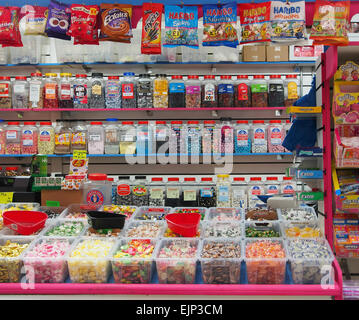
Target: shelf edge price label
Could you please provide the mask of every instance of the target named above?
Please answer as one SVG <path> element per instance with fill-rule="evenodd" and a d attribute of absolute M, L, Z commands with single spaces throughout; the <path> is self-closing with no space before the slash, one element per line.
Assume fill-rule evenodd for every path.
<path fill-rule="evenodd" d="M 73 159 L 76 160 L 85 160 L 87 159 L 87 155 L 86 150 L 74 150 L 73 153 Z"/>
<path fill-rule="evenodd" d="M 11 192 L 0 192 L 0 203 L 3 204 L 9 203 L 13 202 L 13 194 L 15 193 Z"/>

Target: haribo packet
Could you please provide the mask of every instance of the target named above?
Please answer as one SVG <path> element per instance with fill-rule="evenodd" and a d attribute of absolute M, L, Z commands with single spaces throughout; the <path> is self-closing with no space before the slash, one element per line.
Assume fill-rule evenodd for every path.
<path fill-rule="evenodd" d="M 142 10 L 142 27 L 141 50 L 141 54 L 161 54 L 161 25 L 162 19 L 163 5 L 159 3 L 143 3 Z"/>
<path fill-rule="evenodd" d="M 349 28 L 349 23 L 350 1 L 337 1 L 317 0 L 315 4 L 315 10 L 313 18 L 313 22 L 311 32 L 310 39 L 314 40 L 313 44 L 345 46 L 349 44 L 348 36 Z"/>
<path fill-rule="evenodd" d="M 99 37 L 100 41 L 112 41 L 119 42 L 130 43 L 133 36 L 132 33 L 131 21 L 132 15 L 132 5 L 126 4 L 104 4 L 106 3 L 100 5 L 100 12 L 101 20 L 100 35 Z"/>
<path fill-rule="evenodd" d="M 198 10 L 197 6 L 173 6 L 165 6 L 165 32 L 164 47 L 168 47 L 185 46 L 193 48 L 198 48 L 199 43 L 198 38 Z"/>
<path fill-rule="evenodd" d="M 240 3 L 240 21 L 241 25 L 242 35 L 241 43 L 266 42 L 270 41 L 270 16 L 271 2 L 266 2 L 262 3 Z"/>
<path fill-rule="evenodd" d="M 21 32 L 25 35 L 45 35 L 45 28 L 47 20 L 48 14 L 48 7 L 35 6 L 31 5 L 26 5 L 21 8 L 20 13 L 20 28 Z"/>
<path fill-rule="evenodd" d="M 17 47 L 23 47 L 21 39 L 21 34 L 19 29 L 19 25 L 20 7 L 0 7 L 0 44 L 4 47 L 10 47 L 8 46 Z"/>
<path fill-rule="evenodd" d="M 226 46 L 235 48 L 239 45 L 237 30 L 237 5 L 235 1 L 230 3 L 222 4 L 216 4 L 204 5 L 202 6 L 203 10 L 203 46 Z"/>
<path fill-rule="evenodd" d="M 45 32 L 49 38 L 50 37 L 66 40 L 71 40 L 71 37 L 67 33 L 69 29 L 71 21 L 71 12 L 70 5 L 54 0 L 51 0 L 48 9 L 48 17 L 45 29 Z"/>
<path fill-rule="evenodd" d="M 305 40 L 306 38 L 305 6 L 305 1 L 299 0 L 290 1 L 284 0 L 279 1 L 271 1 L 271 12 L 270 16 L 271 22 L 271 40 L 275 42 L 288 41 Z"/>

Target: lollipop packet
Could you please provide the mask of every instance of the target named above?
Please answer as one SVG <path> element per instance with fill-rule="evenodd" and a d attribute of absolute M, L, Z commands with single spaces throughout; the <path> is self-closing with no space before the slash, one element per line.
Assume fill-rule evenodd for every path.
<path fill-rule="evenodd" d="M 165 34 L 164 47 L 168 47 L 185 46 L 192 48 L 198 48 L 199 44 L 198 37 L 198 10 L 197 6 L 173 6 L 165 6 Z"/>
<path fill-rule="evenodd" d="M 202 5 L 203 11 L 203 46 L 222 46 L 220 45 L 236 48 L 239 44 L 238 40 L 237 27 L 237 5 L 235 2 L 224 4 Z"/>
<path fill-rule="evenodd" d="M 45 28 L 47 20 L 48 12 L 48 7 L 35 6 L 31 5 L 26 5 L 21 8 L 20 13 L 20 30 L 23 30 L 24 35 L 45 35 Z"/>
<path fill-rule="evenodd" d="M 266 42 L 270 42 L 270 16 L 271 2 L 266 2 L 262 3 L 240 3 L 240 20 L 242 32 L 242 36 L 241 43 Z"/>
<path fill-rule="evenodd" d="M 271 1 L 271 13 L 270 17 L 271 21 L 271 41 L 277 42 L 305 40 L 306 38 L 305 8 L 305 1 L 301 0 L 294 0 L 290 1 L 284 0 L 278 1 Z"/>
<path fill-rule="evenodd" d="M 69 29 L 71 20 L 71 13 L 70 6 L 55 0 L 51 0 L 49 5 L 48 12 L 48 17 L 45 29 L 45 33 L 46 33 L 48 37 L 56 38 L 66 40 L 71 40 L 71 37 L 67 33 Z"/>
<path fill-rule="evenodd" d="M 158 4 L 152 3 L 144 3 L 142 7 L 142 28 L 141 51 L 142 54 L 161 54 L 161 25 L 162 19 L 163 5 L 159 3 Z"/>
<path fill-rule="evenodd" d="M 348 36 L 349 28 L 349 23 L 350 1 L 337 1 L 317 0 L 315 4 L 315 10 L 313 18 L 313 22 L 311 32 L 310 39 L 314 40 L 313 44 L 316 45 L 320 44 L 327 45 L 345 46 L 349 44 Z"/>
<path fill-rule="evenodd" d="M 21 40 L 21 36 L 19 28 L 20 7 L 6 7 L 0 6 L 0 44 L 4 47 L 23 47 L 23 44 Z"/>

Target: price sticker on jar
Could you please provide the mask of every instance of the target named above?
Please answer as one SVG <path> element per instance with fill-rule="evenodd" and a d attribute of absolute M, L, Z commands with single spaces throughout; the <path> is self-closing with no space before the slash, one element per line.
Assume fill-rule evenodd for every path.
<path fill-rule="evenodd" d="M 86 150 L 74 150 L 73 153 L 73 159 L 76 160 L 86 160 L 87 156 Z"/>

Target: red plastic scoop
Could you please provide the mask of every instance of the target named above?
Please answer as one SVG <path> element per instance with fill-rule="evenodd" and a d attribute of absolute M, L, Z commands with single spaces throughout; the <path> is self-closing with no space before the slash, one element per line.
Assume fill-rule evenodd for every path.
<path fill-rule="evenodd" d="M 197 213 L 191 213 L 187 214 L 181 213 L 173 213 L 165 215 L 165 218 L 167 222 L 168 226 L 172 231 L 185 237 L 195 237 L 198 229 L 201 218 L 201 214 Z"/>
<path fill-rule="evenodd" d="M 46 213 L 41 212 L 37 211 L 7 211 L 3 213 L 3 223 L 4 225 L 20 234 L 25 235 L 29 235 L 34 233 L 40 229 L 43 228 L 48 217 Z"/>

